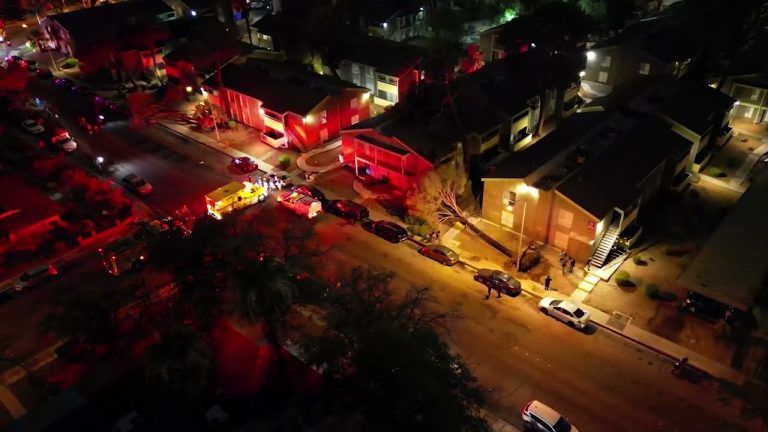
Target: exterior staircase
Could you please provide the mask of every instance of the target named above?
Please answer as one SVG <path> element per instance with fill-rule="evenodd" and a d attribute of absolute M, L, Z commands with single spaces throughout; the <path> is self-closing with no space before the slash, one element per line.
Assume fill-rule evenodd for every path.
<path fill-rule="evenodd" d="M 619 234 L 619 225 L 618 221 L 614 221 L 607 229 L 591 258 L 590 265 L 596 268 L 601 268 L 607 262 L 613 251 L 615 242 Z"/>

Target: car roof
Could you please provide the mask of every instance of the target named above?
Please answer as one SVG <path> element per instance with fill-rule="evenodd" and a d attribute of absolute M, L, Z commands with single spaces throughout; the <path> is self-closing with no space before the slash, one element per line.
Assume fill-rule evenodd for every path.
<path fill-rule="evenodd" d="M 528 411 L 532 413 L 549 424 L 553 425 L 563 416 L 552 408 L 545 404 L 537 400 L 533 400 L 528 406 Z"/>
<path fill-rule="evenodd" d="M 123 178 L 123 180 L 128 181 L 133 181 L 140 180 L 140 177 L 137 175 L 132 173 L 127 175 Z"/>
<path fill-rule="evenodd" d="M 564 300 L 563 299 L 558 306 L 570 312 L 574 312 L 579 309 L 579 307 L 572 303 Z"/>
<path fill-rule="evenodd" d="M 442 245 L 434 245 L 429 247 L 435 250 L 438 250 L 445 253 L 447 255 L 456 255 L 456 252 L 446 246 Z"/>

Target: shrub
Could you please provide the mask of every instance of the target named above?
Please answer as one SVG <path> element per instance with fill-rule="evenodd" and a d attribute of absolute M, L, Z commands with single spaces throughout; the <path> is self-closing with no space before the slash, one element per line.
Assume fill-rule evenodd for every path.
<path fill-rule="evenodd" d="M 659 297 L 660 289 L 658 285 L 654 283 L 648 283 L 645 288 L 645 292 L 648 298 L 652 299 L 656 299 Z"/>
<path fill-rule="evenodd" d="M 409 232 L 417 236 L 426 237 L 435 230 L 422 218 L 418 216 L 410 215 L 406 215 L 404 221 Z"/>
<path fill-rule="evenodd" d="M 618 285 L 623 286 L 627 286 L 631 284 L 630 277 L 631 277 L 630 273 L 624 270 L 623 270 L 616 272 L 615 280 Z"/>
<path fill-rule="evenodd" d="M 67 58 L 63 63 L 62 61 L 61 68 L 64 69 L 70 69 L 76 67 L 78 64 L 78 60 L 74 58 Z"/>
<path fill-rule="evenodd" d="M 291 161 L 291 157 L 288 155 L 282 154 L 284 155 L 279 156 L 278 160 L 279 166 L 282 169 L 287 169 L 289 166 Z"/>
<path fill-rule="evenodd" d="M 713 177 L 721 178 L 727 176 L 722 170 L 721 168 L 715 166 L 711 166 L 707 168 L 706 168 L 703 174 Z"/>

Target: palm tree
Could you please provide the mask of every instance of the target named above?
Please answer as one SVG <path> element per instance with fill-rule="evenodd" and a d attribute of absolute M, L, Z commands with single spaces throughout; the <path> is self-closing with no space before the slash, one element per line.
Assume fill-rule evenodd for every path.
<path fill-rule="evenodd" d="M 145 375 L 148 382 L 157 389 L 160 395 L 169 396 L 183 403 L 190 403 L 195 404 L 202 401 L 204 391 L 209 385 L 213 364 L 213 352 L 205 339 L 200 334 L 189 328 L 178 328 L 166 334 L 155 344 L 150 347 L 147 353 Z"/>
<path fill-rule="evenodd" d="M 296 286 L 287 267 L 280 261 L 268 256 L 261 255 L 259 259 L 253 260 L 237 260 L 245 264 L 234 268 L 230 277 L 230 286 L 232 297 L 232 304 L 235 315 L 249 323 L 260 323 L 264 329 L 265 337 L 275 356 L 278 379 L 275 383 L 277 387 L 276 391 L 287 396 L 291 396 L 293 387 L 283 352 L 281 331 L 284 319 L 297 298 Z"/>

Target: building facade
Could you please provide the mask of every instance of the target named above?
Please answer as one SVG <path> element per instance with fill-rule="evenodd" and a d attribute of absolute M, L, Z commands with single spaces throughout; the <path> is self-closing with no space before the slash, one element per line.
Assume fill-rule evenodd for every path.
<path fill-rule="evenodd" d="M 287 69 L 279 64 L 249 59 L 243 64 L 231 63 L 222 68 L 220 88 L 217 77 L 211 77 L 203 83 L 203 88 L 213 104 L 219 106 L 231 117 L 262 132 L 262 141 L 274 147 L 294 147 L 302 151 L 308 151 L 338 137 L 341 130 L 370 117 L 370 94 L 368 90 L 347 82 L 297 69 Z"/>

